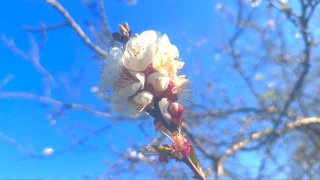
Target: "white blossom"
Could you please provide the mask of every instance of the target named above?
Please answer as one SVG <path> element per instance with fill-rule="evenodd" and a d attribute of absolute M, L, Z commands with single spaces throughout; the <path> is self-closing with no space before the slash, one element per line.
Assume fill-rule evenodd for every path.
<path fill-rule="evenodd" d="M 147 78 L 147 83 L 152 85 L 154 89 L 156 94 L 159 95 L 160 95 L 161 92 L 165 91 L 170 81 L 170 79 L 169 77 L 158 72 L 157 72 L 150 74 Z"/>
<path fill-rule="evenodd" d="M 157 55 L 163 55 L 171 57 L 174 59 L 179 57 L 179 53 L 178 48 L 174 45 L 171 44 L 169 39 L 167 35 L 165 34 L 159 38 L 159 45 L 158 45 L 159 47 L 157 51 Z"/>
<path fill-rule="evenodd" d="M 116 82 L 114 88 L 114 92 L 115 92 L 122 96 L 127 97 L 131 96 L 141 89 L 145 88 L 144 87 L 145 79 L 144 74 L 135 72 L 128 72 L 128 74 L 123 74 L 121 78 Z"/>
<path fill-rule="evenodd" d="M 124 67 L 129 70 L 134 71 L 140 72 L 145 70 L 153 61 L 155 57 L 155 52 L 157 48 L 157 43 L 161 35 L 161 34 L 155 31 L 145 31 L 140 35 L 133 37 L 128 41 L 126 45 L 126 49 L 123 56 L 122 61 Z"/>
<path fill-rule="evenodd" d="M 139 93 L 135 96 L 134 96 L 133 100 L 133 104 L 135 104 L 136 110 L 140 112 L 148 105 L 152 102 L 153 98 L 153 96 L 150 92 L 146 91 L 143 91 Z"/>
<path fill-rule="evenodd" d="M 122 96 L 118 94 L 114 94 L 111 98 L 111 107 L 113 111 L 119 114 L 127 116 L 139 115 L 145 107 L 151 103 L 153 99 L 153 95 L 149 92 L 145 91 L 141 91 L 143 92 L 140 92 L 132 98 L 130 97 Z"/>
<path fill-rule="evenodd" d="M 113 47 L 107 55 L 107 56 L 103 64 L 103 68 L 100 80 L 99 86 L 104 89 L 107 88 L 112 88 L 121 76 L 122 74 L 122 61 L 123 51 L 121 48 Z"/>
<path fill-rule="evenodd" d="M 165 74 L 171 77 L 172 76 L 176 75 L 178 71 L 179 70 L 183 67 L 184 63 L 185 62 L 179 61 L 178 62 L 179 52 L 176 46 L 171 44 L 169 39 L 167 35 L 165 33 L 159 40 L 159 48 L 157 49 L 156 56 L 153 62 L 152 61 L 153 68 L 154 68 L 159 72 L 163 74 Z"/>

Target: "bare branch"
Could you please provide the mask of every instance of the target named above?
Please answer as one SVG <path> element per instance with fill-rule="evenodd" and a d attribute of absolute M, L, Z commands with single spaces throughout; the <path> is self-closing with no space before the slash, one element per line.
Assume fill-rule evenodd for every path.
<path fill-rule="evenodd" d="M 246 139 L 235 144 L 232 147 L 225 151 L 224 155 L 219 159 L 218 164 L 218 170 L 217 172 L 219 177 L 220 177 L 224 175 L 224 166 L 226 159 L 236 152 L 239 151 L 251 142 L 254 141 L 261 139 L 263 137 L 271 134 L 274 133 L 278 135 L 285 133 L 289 130 L 290 130 L 303 126 L 305 126 L 313 124 L 320 124 L 320 118 L 314 117 L 309 117 L 311 118 L 307 118 L 294 121 L 295 122 L 288 123 L 284 129 L 280 131 L 274 132 L 273 131 L 269 129 L 265 129 L 265 130 L 260 132 L 254 133 L 249 136 L 251 138 Z"/>
<path fill-rule="evenodd" d="M 90 38 L 86 35 L 82 29 L 77 23 L 70 15 L 66 9 L 56 0 L 46 0 L 47 4 L 48 3 L 56 9 L 68 22 L 73 29 L 78 35 L 85 43 L 90 48 L 98 54 L 105 58 L 107 54 L 107 52 L 96 45 L 92 42 L 91 42 Z"/>
<path fill-rule="evenodd" d="M 26 99 L 33 100 L 44 103 L 67 108 L 77 110 L 81 110 L 89 113 L 99 117 L 108 118 L 113 118 L 115 117 L 108 113 L 99 112 L 101 111 L 94 110 L 90 108 L 80 104 L 70 103 L 66 103 L 56 100 L 49 98 L 28 93 L 20 92 L 0 92 L 0 98 L 11 98 Z"/>

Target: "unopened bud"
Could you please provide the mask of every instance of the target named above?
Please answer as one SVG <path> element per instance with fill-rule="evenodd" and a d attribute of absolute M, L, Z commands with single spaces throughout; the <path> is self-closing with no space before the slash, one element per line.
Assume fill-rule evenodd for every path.
<path fill-rule="evenodd" d="M 125 27 L 127 31 L 131 31 L 130 30 L 129 26 L 127 22 L 124 23 L 124 27 Z"/>
<path fill-rule="evenodd" d="M 128 33 L 128 32 L 124 26 L 120 24 L 119 23 L 119 27 L 121 34 L 123 34 Z"/>
<path fill-rule="evenodd" d="M 181 117 L 184 111 L 184 109 L 183 105 L 176 102 L 172 103 L 171 103 L 168 108 L 168 111 L 172 118 L 173 117 Z"/>
<path fill-rule="evenodd" d="M 176 102 L 178 99 L 178 94 L 177 89 L 173 81 L 170 81 L 165 91 L 164 96 L 164 97 L 168 99 L 169 102 Z"/>

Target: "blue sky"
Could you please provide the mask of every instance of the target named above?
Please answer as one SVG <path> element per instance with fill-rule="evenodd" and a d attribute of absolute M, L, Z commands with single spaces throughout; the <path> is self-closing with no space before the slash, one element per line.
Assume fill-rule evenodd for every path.
<path fill-rule="evenodd" d="M 213 1 L 205 1 L 195 6 L 193 2 L 177 1 L 173 2 L 160 0 L 154 1 L 141 0 L 135 5 L 130 6 L 124 2 L 113 0 L 106 3 L 106 10 L 111 29 L 115 32 L 119 23 L 128 22 L 135 33 L 139 33 L 145 30 L 153 29 L 167 34 L 171 40 L 180 49 L 181 57 L 187 61 L 187 68 L 192 69 L 197 62 L 188 61 L 187 49 L 189 45 L 185 43 L 181 35 L 182 32 L 187 33 L 188 37 L 201 38 L 202 34 L 213 28 L 210 24 L 214 19 Z M 56 124 L 53 128 L 48 121 L 47 114 L 54 112 L 57 108 L 46 107 L 34 101 L 15 99 L 0 99 L 0 132 L 14 138 L 24 147 L 32 149 L 36 154 L 41 154 L 42 149 L 49 146 L 58 151 L 70 145 L 72 141 L 67 129 L 71 132 L 76 128 L 71 126 L 69 121 L 77 121 L 95 129 L 108 124 L 108 120 L 103 119 L 81 112 L 70 111 L 64 116 L 58 119 Z M 57 80 L 63 90 L 63 84 L 58 77 L 68 77 L 71 83 L 80 74 L 82 78 L 77 88 L 79 93 L 74 97 L 69 93 L 64 91 L 64 99 L 69 102 L 81 103 L 101 109 L 104 104 L 90 93 L 90 87 L 97 85 L 99 78 L 100 64 L 90 59 L 92 54 L 73 31 L 69 28 L 64 28 L 56 31 L 48 32 L 47 43 L 40 57 L 40 62 Z M 27 155 L 3 140 L 0 143 L 0 179 L 7 178 L 14 178 L 79 179 L 83 174 L 94 175 L 109 170 L 102 164 L 106 160 L 115 160 L 105 151 L 81 152 L 81 148 L 52 157 L 43 159 L 32 158 L 20 160 Z M 0 8 L 0 16 L 4 17 L 0 26 L 0 32 L 9 38 L 13 38 L 16 46 L 28 52 L 31 48 L 27 33 L 22 30 L 23 25 L 37 26 L 42 22 L 50 25 L 63 22 L 63 18 L 52 7 L 41 1 L 21 0 L 3 2 Z M 0 43 L 0 79 L 10 74 L 14 74 L 14 79 L 7 84 L 2 90 L 24 92 L 44 95 L 44 80 L 40 73 L 28 62 L 21 58 L 12 54 L 4 45 Z M 123 142 L 133 142 L 140 141 L 148 143 L 148 139 L 139 133 L 136 123 L 129 122 L 110 128 L 110 130 L 91 140 L 91 144 L 99 145 L 110 144 L 123 151 L 131 145 Z M 91 14 L 80 2 L 76 1 L 61 0 L 60 2 L 81 25 Z M 78 130 L 74 130 L 80 137 L 88 134 Z M 62 99 L 54 90 L 51 96 Z M 39 39 L 38 35 L 33 38 Z M 84 70 L 82 74 L 78 72 Z"/>
<path fill-rule="evenodd" d="M 167 34 L 173 44 L 177 45 L 180 51 L 180 55 L 186 63 L 184 72 L 188 72 L 193 79 L 196 91 L 201 92 L 204 82 L 214 81 L 219 85 L 232 85 L 232 79 L 237 77 L 226 69 L 227 61 L 214 61 L 214 56 L 223 56 L 215 52 L 213 48 L 216 44 L 209 45 L 204 48 L 191 46 L 198 40 L 220 42 L 228 38 L 233 29 L 226 23 L 219 19 L 214 7 L 217 1 L 203 0 L 199 4 L 194 1 L 172 0 L 139 0 L 137 5 L 129 5 L 124 2 L 116 0 L 108 0 L 105 6 L 111 30 L 116 31 L 119 23 L 128 22 L 136 34 L 146 30 L 153 29 Z M 51 126 L 46 115 L 57 110 L 57 108 L 48 107 L 33 101 L 17 99 L 0 99 L 0 132 L 14 138 L 25 147 L 29 147 L 37 154 L 41 154 L 42 149 L 49 146 L 58 151 L 67 147 L 72 143 L 72 132 L 82 137 L 87 136 L 86 132 L 80 130 L 71 122 L 78 122 L 95 129 L 111 124 L 108 120 L 95 117 L 84 112 L 74 111 L 68 111 L 66 115 L 58 118 L 56 126 Z M 63 28 L 55 31 L 48 32 L 47 43 L 40 57 L 40 62 L 56 79 L 61 89 L 65 87 L 61 77 L 69 77 L 69 83 L 74 88 L 76 93 L 71 93 L 63 90 L 63 97 L 53 90 L 51 97 L 64 100 L 68 102 L 81 103 L 101 110 L 105 107 L 104 103 L 91 94 L 90 88 L 98 84 L 101 64 L 91 59 L 93 54 L 70 28 Z M 20 159 L 26 155 L 5 141 L 0 140 L 0 179 L 7 178 L 18 178 L 75 179 L 81 178 L 83 174 L 94 175 L 109 170 L 103 163 L 106 159 L 113 161 L 117 158 L 112 156 L 105 149 L 94 151 L 84 151 L 81 147 L 65 152 L 53 157 L 40 159 L 36 158 Z M 29 0 L 17 0 L 13 1 L 4 1 L 0 7 L 0 16 L 4 17 L 0 26 L 0 32 L 13 39 L 18 47 L 29 52 L 31 47 L 27 33 L 22 30 L 23 25 L 37 26 L 42 22 L 49 25 L 63 22 L 65 20 L 54 9 L 43 1 Z M 40 73 L 28 62 L 10 52 L 6 46 L 0 43 L 0 79 L 10 74 L 14 74 L 14 79 L 7 84 L 2 90 L 4 91 L 25 92 L 44 95 L 44 80 Z M 138 122 L 119 122 L 104 133 L 92 139 L 89 144 L 104 146 L 108 144 L 121 151 L 125 151 L 129 147 L 131 142 L 138 142 L 145 145 L 150 139 L 139 132 Z M 60 2 L 79 23 L 84 26 L 83 22 L 92 16 L 80 1 L 60 0 Z M 238 91 L 230 91 L 231 96 L 237 95 Z M 80 81 L 74 82 L 77 77 Z M 38 35 L 33 38 L 39 39 Z"/>

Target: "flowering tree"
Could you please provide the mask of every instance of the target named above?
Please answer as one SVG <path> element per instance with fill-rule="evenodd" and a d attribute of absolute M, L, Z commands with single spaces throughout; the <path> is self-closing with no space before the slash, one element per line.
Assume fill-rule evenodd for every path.
<path fill-rule="evenodd" d="M 110 174 L 116 176 L 126 171 L 128 175 L 145 174 L 144 168 L 153 169 L 152 176 L 168 179 L 185 179 L 191 177 L 190 170 L 194 173 L 195 178 L 203 179 L 207 178 L 260 179 L 283 178 L 288 179 L 313 179 L 318 176 L 319 168 L 319 109 L 317 105 L 319 88 L 318 71 L 318 8 L 319 0 L 298 0 L 289 2 L 284 0 L 238 0 L 230 2 L 215 2 L 214 7 L 217 14 L 214 26 L 214 38 L 211 29 L 198 27 L 205 31 L 199 40 L 185 33 L 181 33 L 189 54 L 185 61 L 187 67 L 195 66 L 195 71 L 186 71 L 186 76 L 182 75 L 184 63 L 179 58 L 179 46 L 172 45 L 168 36 L 155 31 L 148 30 L 136 35 L 135 29 L 131 29 L 127 23 L 119 25 L 119 32 L 111 31 L 105 14 L 104 1 L 85 2 L 86 7 L 96 15 L 94 20 L 86 23 L 87 29 L 81 26 L 62 4 L 57 0 L 44 1 L 61 14 L 65 22 L 51 26 L 44 24 L 39 28 L 25 27 L 26 31 L 43 36 L 39 44 L 32 40 L 33 51 L 27 53 L 19 48 L 6 36 L 2 37 L 3 42 L 15 54 L 27 60 L 42 74 L 45 80 L 45 88 L 61 93 L 56 79 L 40 62 L 39 55 L 44 44 L 47 32 L 65 27 L 71 27 L 73 32 L 77 34 L 85 45 L 95 54 L 94 58 L 104 62 L 99 85 L 91 89 L 93 94 L 107 105 L 107 110 L 92 108 L 80 103 L 72 103 L 63 99 L 22 92 L 0 91 L 0 98 L 20 98 L 36 100 L 48 105 L 57 106 L 59 110 L 50 114 L 50 122 L 54 122 L 64 114 L 73 110 L 80 110 L 115 122 L 139 119 L 142 133 L 151 134 L 150 127 L 163 134 L 150 142 L 134 143 L 133 150 L 125 152 L 108 148 L 108 152 L 122 160 L 105 163 L 112 169 L 100 177 L 105 180 Z M 27 153 L 28 157 L 45 157 L 49 155 L 57 155 L 83 145 L 94 137 L 109 130 L 109 125 L 90 131 L 84 124 L 72 124 L 83 131 L 89 131 L 89 135 L 77 139 L 72 145 L 61 150 L 55 150 L 50 147 L 44 149 L 43 154 Z M 12 137 L 0 133 L 0 138 L 23 150 L 23 146 Z M 195 83 L 197 94 L 194 101 L 190 101 L 192 92 L 191 81 Z M 161 165 L 167 163 L 171 158 L 188 165 L 176 167 L 177 163 Z M 197 61 L 198 54 L 207 54 L 207 58 L 215 61 Z M 5 85 L 13 76 L 7 76 L 2 82 L 1 87 Z M 178 25 L 178 29 L 184 31 L 177 20 L 173 23 Z M 173 17 L 180 13 L 174 11 L 175 7 L 173 2 Z M 157 155 L 157 159 L 147 158 L 151 155 Z M 170 138 L 170 143 L 164 142 Z M 200 71 L 201 77 L 197 76 Z"/>

